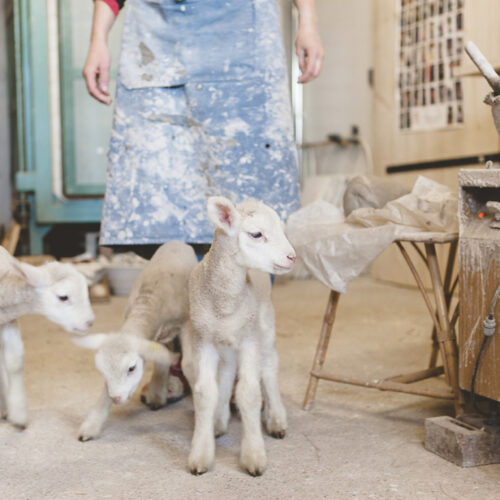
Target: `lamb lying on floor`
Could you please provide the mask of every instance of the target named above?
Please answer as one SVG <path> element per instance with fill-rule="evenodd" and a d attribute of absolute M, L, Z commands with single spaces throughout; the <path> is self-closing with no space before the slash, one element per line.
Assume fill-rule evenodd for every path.
<path fill-rule="evenodd" d="M 89 335 L 80 339 L 75 339 L 75 343 L 83 347 L 97 350 L 95 358 L 97 368 L 105 378 L 105 385 L 99 400 L 81 426 L 78 436 L 79 440 L 86 441 L 97 437 L 107 419 L 112 403 L 123 404 L 127 402 L 135 391 L 144 373 L 144 359 L 154 361 L 154 369 L 152 377 L 143 393 L 143 401 L 154 410 L 167 404 L 169 369 L 178 362 L 179 355 L 166 348 L 180 333 L 188 317 L 188 278 L 197 261 L 196 255 L 190 246 L 178 241 L 172 241 L 160 247 L 137 278 L 129 297 L 123 325 L 117 333 Z"/>
<path fill-rule="evenodd" d="M 83 275 L 70 264 L 51 262 L 37 267 L 18 261 L 0 246 L 0 415 L 19 428 L 24 428 L 27 424 L 27 406 L 24 385 L 24 349 L 17 322 L 18 318 L 26 314 L 34 313 L 41 314 L 70 332 L 81 334 L 88 330 L 94 322 L 94 315 L 90 305 L 87 283 Z"/>

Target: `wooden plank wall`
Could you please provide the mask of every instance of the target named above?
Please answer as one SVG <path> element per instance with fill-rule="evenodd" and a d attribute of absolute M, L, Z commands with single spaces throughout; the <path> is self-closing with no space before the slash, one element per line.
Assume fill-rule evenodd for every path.
<path fill-rule="evenodd" d="M 427 161 L 495 152 L 499 151 L 500 142 L 492 121 L 490 107 L 481 102 L 489 91 L 489 87 L 483 77 L 469 76 L 463 79 L 465 127 L 459 129 L 427 132 L 401 133 L 398 129 L 396 93 L 397 87 L 396 80 L 397 0 L 375 0 L 374 19 L 374 68 L 373 137 L 374 170 L 377 175 L 385 175 L 385 168 L 389 165 Z M 498 40 L 500 21 L 500 2 L 496 0 L 465 0 L 465 17 L 464 26 L 467 40 L 473 40 L 492 63 L 500 62 L 500 44 Z M 407 285 L 414 285 L 413 280 L 397 250 L 391 247 L 373 263 L 371 270 L 373 277 Z M 391 175 L 391 178 L 411 187 L 418 174 L 425 175 L 458 191 L 457 167 Z M 467 60 L 463 73 L 474 72 L 474 65 Z"/>

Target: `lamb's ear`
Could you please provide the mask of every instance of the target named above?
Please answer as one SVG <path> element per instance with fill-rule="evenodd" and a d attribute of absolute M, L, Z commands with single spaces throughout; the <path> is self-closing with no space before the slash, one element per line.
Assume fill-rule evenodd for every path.
<path fill-rule="evenodd" d="M 12 263 L 13 267 L 23 276 L 30 285 L 36 288 L 45 287 L 49 286 L 53 281 L 51 276 L 47 269 L 43 266 L 36 266 L 18 261 L 17 259 L 13 258 Z"/>
<path fill-rule="evenodd" d="M 80 347 L 88 349 L 97 350 L 100 348 L 104 341 L 108 336 L 108 334 L 101 333 L 97 334 L 93 334 L 80 337 L 71 337 L 72 342 Z"/>
<path fill-rule="evenodd" d="M 235 235 L 240 219 L 240 215 L 231 201 L 225 197 L 219 196 L 209 197 L 207 204 L 207 211 L 209 220 L 219 228 L 223 230 L 227 235 Z"/>
<path fill-rule="evenodd" d="M 141 338 L 136 338 L 135 342 L 138 354 L 145 359 L 158 363 L 166 365 L 174 365 L 178 362 L 180 354 L 172 352 L 162 344 Z"/>

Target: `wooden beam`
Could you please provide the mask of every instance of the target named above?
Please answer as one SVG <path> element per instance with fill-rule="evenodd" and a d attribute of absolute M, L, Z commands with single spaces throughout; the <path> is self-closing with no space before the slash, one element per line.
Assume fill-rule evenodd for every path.
<path fill-rule="evenodd" d="M 10 254 L 14 255 L 19 239 L 21 227 L 17 222 L 14 222 L 10 229 L 6 233 L 1 243 L 3 247 L 5 247 Z"/>

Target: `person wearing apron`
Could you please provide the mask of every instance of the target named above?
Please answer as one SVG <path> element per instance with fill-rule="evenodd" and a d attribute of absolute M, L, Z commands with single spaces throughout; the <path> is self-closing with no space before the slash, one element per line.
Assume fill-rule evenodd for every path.
<path fill-rule="evenodd" d="M 206 199 L 213 195 L 224 195 L 237 202 L 250 197 L 259 199 L 276 210 L 282 219 L 299 208 L 298 171 L 284 55 L 275 0 L 129 0 L 123 33 L 101 229 L 100 245 L 156 245 L 174 239 L 194 244 L 203 244 L 212 242 L 213 229 L 206 215 Z M 92 38 L 84 73 L 89 93 L 102 102 L 110 104 L 108 89 L 109 54 L 105 38 L 125 0 L 96 0 L 95 5 Z M 321 69 L 323 53 L 316 26 L 314 0 L 295 0 L 299 13 L 299 30 L 296 45 L 304 83 L 316 77 Z"/>

